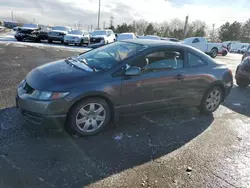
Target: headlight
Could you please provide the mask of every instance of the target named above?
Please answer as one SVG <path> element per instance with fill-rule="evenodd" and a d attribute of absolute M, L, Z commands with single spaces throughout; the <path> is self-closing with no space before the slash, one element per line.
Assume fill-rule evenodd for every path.
<path fill-rule="evenodd" d="M 51 92 L 41 91 L 35 90 L 30 96 L 30 98 L 41 100 L 53 100 L 62 98 L 68 95 L 70 93 L 68 92 Z"/>
<path fill-rule="evenodd" d="M 24 80 L 26 79 L 22 80 L 18 86 L 18 88 L 23 88 L 25 86 L 26 80 Z"/>

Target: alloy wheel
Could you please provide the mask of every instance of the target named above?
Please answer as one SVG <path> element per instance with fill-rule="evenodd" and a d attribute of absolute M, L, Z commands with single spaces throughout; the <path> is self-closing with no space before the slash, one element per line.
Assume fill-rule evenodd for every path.
<path fill-rule="evenodd" d="M 220 104 L 221 98 L 221 92 L 218 90 L 215 89 L 211 91 L 207 97 L 206 102 L 206 106 L 207 110 L 211 111 L 211 112 L 215 110 Z"/>
<path fill-rule="evenodd" d="M 106 118 L 106 111 L 104 107 L 101 104 L 97 103 L 88 103 L 79 110 L 76 116 L 76 124 L 78 128 L 80 131 L 90 133 L 95 131 L 100 128 L 103 124 Z"/>

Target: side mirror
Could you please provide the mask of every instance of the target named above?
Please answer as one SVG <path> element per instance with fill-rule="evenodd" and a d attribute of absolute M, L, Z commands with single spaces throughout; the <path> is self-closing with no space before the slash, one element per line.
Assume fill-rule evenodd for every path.
<path fill-rule="evenodd" d="M 128 76 L 139 76 L 141 73 L 141 68 L 136 66 L 132 66 L 126 70 L 125 75 Z"/>

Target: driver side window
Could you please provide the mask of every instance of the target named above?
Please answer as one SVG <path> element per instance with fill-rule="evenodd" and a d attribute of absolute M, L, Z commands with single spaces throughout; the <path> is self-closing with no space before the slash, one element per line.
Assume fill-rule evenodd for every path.
<path fill-rule="evenodd" d="M 159 51 L 151 53 L 144 57 L 140 62 L 139 68 L 140 67 L 145 71 L 149 71 L 168 70 L 172 70 L 179 69 L 183 68 L 184 64 L 184 55 L 183 51 L 175 50 L 168 50 L 164 51 Z"/>

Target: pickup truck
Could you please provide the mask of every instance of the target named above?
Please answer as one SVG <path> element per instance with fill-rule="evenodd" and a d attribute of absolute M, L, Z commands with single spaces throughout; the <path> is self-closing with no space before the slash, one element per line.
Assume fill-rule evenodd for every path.
<path fill-rule="evenodd" d="M 222 54 L 223 50 L 222 48 L 222 44 L 220 43 L 211 43 L 207 42 L 207 40 L 203 37 L 190 37 L 192 38 L 188 38 L 184 39 L 183 43 L 191 46 L 200 50 L 209 55 L 213 58 L 215 58 L 218 54 Z"/>

